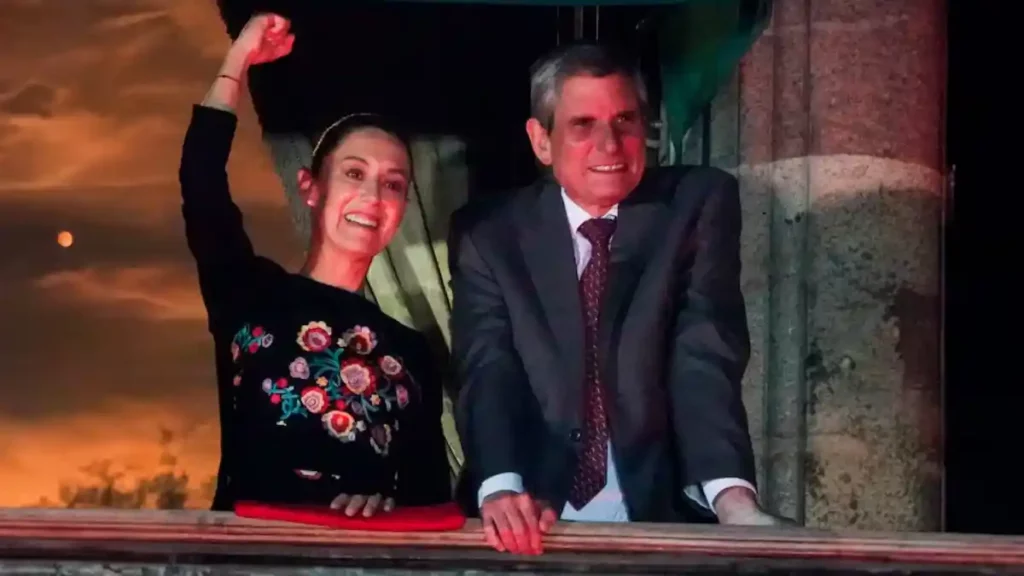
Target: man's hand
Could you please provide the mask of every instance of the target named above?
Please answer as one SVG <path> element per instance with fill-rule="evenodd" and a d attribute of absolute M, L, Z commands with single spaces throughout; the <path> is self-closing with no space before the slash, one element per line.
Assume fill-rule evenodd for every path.
<path fill-rule="evenodd" d="M 231 50 L 235 53 L 243 56 L 248 64 L 260 64 L 273 61 L 285 56 L 291 52 L 294 42 L 294 35 L 289 32 L 290 26 L 289 20 L 276 14 L 257 14 L 249 20 L 233 44 Z"/>
<path fill-rule="evenodd" d="M 340 510 L 344 510 L 345 515 L 351 517 L 359 514 L 365 517 L 371 517 L 379 511 L 388 512 L 394 509 L 395 503 L 392 498 L 384 498 L 381 494 L 369 495 L 357 495 L 339 494 L 330 504 L 330 509 Z"/>
<path fill-rule="evenodd" d="M 486 539 L 487 543 L 498 551 L 525 554 L 540 554 L 542 550 L 541 535 L 548 532 L 557 520 L 557 515 L 547 503 L 534 500 L 529 494 L 506 491 L 499 491 L 485 498 L 480 509 Z"/>
<path fill-rule="evenodd" d="M 756 499 L 756 495 L 750 490 L 744 487 L 733 487 L 725 490 L 716 498 L 713 506 L 721 524 L 730 525 L 755 526 L 788 526 L 795 527 L 800 525 L 793 520 L 772 514 L 762 509 Z"/>

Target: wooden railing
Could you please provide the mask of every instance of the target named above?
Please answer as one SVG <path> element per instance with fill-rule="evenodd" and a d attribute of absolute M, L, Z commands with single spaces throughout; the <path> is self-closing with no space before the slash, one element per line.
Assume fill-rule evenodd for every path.
<path fill-rule="evenodd" d="M 0 574 L 138 573 L 156 569 L 163 573 L 218 572 L 276 574 L 322 573 L 322 568 L 362 568 L 362 573 L 421 572 L 453 574 L 465 571 L 500 573 L 514 572 L 639 574 L 644 573 L 784 574 L 873 573 L 928 574 L 940 572 L 1003 574 L 1024 573 L 1024 538 L 966 535 L 887 533 L 849 533 L 818 530 L 646 524 L 561 524 L 547 537 L 543 556 L 514 556 L 491 551 L 484 546 L 479 523 L 471 520 L 461 531 L 442 533 L 404 533 L 339 531 L 293 524 L 245 520 L 226 513 L 82 510 L 5 509 L 0 510 Z"/>

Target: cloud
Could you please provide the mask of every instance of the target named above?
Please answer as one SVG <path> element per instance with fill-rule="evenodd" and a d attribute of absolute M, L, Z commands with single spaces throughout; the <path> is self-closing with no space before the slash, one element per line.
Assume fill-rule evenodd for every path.
<path fill-rule="evenodd" d="M 0 332 L 0 377 L 5 383 L 0 417 L 0 507 L 35 504 L 44 496 L 54 502 L 61 483 L 82 480 L 80 468 L 106 459 L 127 472 L 127 479 L 160 471 L 159 431 L 165 427 L 181 434 L 176 451 L 180 469 L 188 473 L 197 486 L 215 473 L 219 457 L 216 385 L 211 338 L 208 334 L 192 261 L 184 240 L 174 189 L 124 187 L 125 198 L 162 194 L 172 198 L 162 216 L 144 222 L 116 211 L 84 211 L 67 202 L 25 202 L 0 199 L 0 313 L 7 328 Z M 286 211 L 276 207 L 250 203 L 242 206 L 257 249 L 285 264 L 293 266 L 298 256 Z M 54 234 L 63 227 L 75 231 L 76 243 L 69 249 L 58 247 Z M 97 198 L 84 189 L 78 194 L 84 204 Z M 197 494 L 191 505 L 202 507 L 208 504 Z"/>
<path fill-rule="evenodd" d="M 0 201 L 0 315 L 8 328 L 0 332 L 0 376 L 6 381 L 4 402 L 0 404 L 0 416 L 28 421 L 58 414 L 79 414 L 102 409 L 108 402 L 124 400 L 186 404 L 197 402 L 216 404 L 212 341 L 206 326 L 193 262 L 185 244 L 180 219 L 175 213 L 144 227 L 129 218 L 123 223 L 107 222 L 92 214 L 70 211 L 63 205 L 26 204 Z M 257 249 L 289 267 L 298 259 L 285 210 L 246 205 L 245 212 Z M 54 235 L 61 227 L 74 231 L 76 243 L 68 250 L 57 245 Z M 40 402 L 38 394 L 46 394 L 46 402 Z"/>
<path fill-rule="evenodd" d="M 49 117 L 52 113 L 56 98 L 56 92 L 48 86 L 30 83 L 0 103 L 0 111 L 15 116 L 30 116 Z"/>
<path fill-rule="evenodd" d="M 162 403 L 121 402 L 95 411 L 59 415 L 30 422 L 0 419 L 0 437 L 18 440 L 0 445 L 0 497 L 0 507 L 34 505 L 42 498 L 56 502 L 61 484 L 89 481 L 82 469 L 104 459 L 113 462 L 116 471 L 125 473 L 125 481 L 130 484 L 136 478 L 152 475 L 164 469 L 161 463 L 161 429 L 168 429 L 175 435 L 169 450 L 177 459 L 176 469 L 189 474 L 193 488 L 198 488 L 201 482 L 214 475 L 219 461 L 219 434 L 214 393 L 210 393 L 188 410 Z M 199 500 L 189 504 L 203 508 L 209 503 Z M 46 401 L 44 393 L 37 394 L 38 401 Z"/>
<path fill-rule="evenodd" d="M 115 222 L 116 211 L 101 217 L 64 203 L 2 201 L 0 197 L 0 313 L 7 328 L 0 332 L 0 376 L 4 381 L 4 400 L 0 407 L 0 506 L 29 505 L 44 497 L 55 501 L 60 484 L 83 479 L 79 468 L 107 459 L 133 476 L 154 474 L 160 470 L 159 429 L 187 432 L 177 449 L 180 470 L 187 472 L 197 485 L 214 474 L 219 457 L 216 385 L 211 338 L 208 333 L 191 258 L 185 246 L 177 205 L 165 217 L 143 225 L 131 217 Z M 287 262 L 291 232 L 286 214 L 276 208 L 244 206 L 257 245 Z M 65 227 L 76 232 L 76 243 L 68 250 L 56 245 L 55 231 Z M 128 195 L 150 194 L 154 190 L 126 188 Z M 203 499 L 191 503 L 203 507 Z"/>
<path fill-rule="evenodd" d="M 138 314 L 154 320 L 203 320 L 206 316 L 204 305 L 196 289 L 196 281 L 193 272 L 174 266 L 145 266 L 108 270 L 93 268 L 60 271 L 48 274 L 35 281 L 34 285 L 44 290 L 50 297 L 62 302 L 110 309 Z"/>
<path fill-rule="evenodd" d="M 148 148 L 143 142 L 156 143 L 180 140 L 183 129 L 177 118 L 145 116 L 130 122 L 113 121 L 100 115 L 85 112 L 65 111 L 46 116 L 30 115 L 9 117 L 5 125 L 14 129 L 0 139 L 0 148 L 10 152 L 0 158 L 3 188 L 11 192 L 18 191 L 43 192 L 50 189 L 68 186 L 115 187 L 130 185 L 173 184 L 177 181 L 173 155 L 163 159 L 148 159 L 144 162 L 131 162 L 132 158 Z"/>
<path fill-rule="evenodd" d="M 228 40 L 214 3 L 203 0 L 72 2 L 17 2 L 0 5 L 0 20 L 5 22 L 4 50 L 0 52 L 0 198 L 58 199 L 83 186 L 116 198 L 124 187 L 135 185 L 176 185 L 181 142 L 193 103 L 200 101 L 214 76 Z M 232 166 L 232 182 L 242 200 L 283 206 L 283 193 L 260 138 L 260 128 L 247 98 L 243 98 Z M 151 215 L 154 205 L 136 201 L 123 208 Z"/>
<path fill-rule="evenodd" d="M 166 12 L 174 21 L 180 30 L 183 30 L 190 43 L 199 50 L 206 58 L 220 58 L 230 45 L 230 39 L 227 34 L 225 27 L 218 16 L 214 14 L 214 3 L 207 0 L 176 0 L 171 2 L 161 2 L 166 8 Z"/>

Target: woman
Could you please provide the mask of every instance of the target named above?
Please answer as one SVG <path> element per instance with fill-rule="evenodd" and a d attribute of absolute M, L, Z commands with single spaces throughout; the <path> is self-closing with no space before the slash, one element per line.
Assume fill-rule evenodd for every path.
<path fill-rule="evenodd" d="M 408 143 L 388 120 L 372 115 L 346 116 L 325 131 L 314 150 L 311 168 L 300 171 L 299 185 L 312 212 L 314 233 L 302 273 L 289 273 L 271 261 L 255 256 L 239 211 L 230 197 L 225 169 L 236 124 L 234 112 L 247 66 L 276 60 L 290 53 L 294 39 L 284 17 L 260 14 L 249 21 L 229 51 L 217 77 L 201 105 L 195 107 L 183 148 L 180 176 L 187 240 L 198 267 L 199 281 L 216 347 L 222 423 L 222 461 L 214 509 L 231 509 L 238 499 L 293 504 L 320 504 L 366 516 L 400 505 L 428 505 L 450 501 L 449 469 L 441 424 L 442 398 L 440 378 L 424 337 L 390 318 L 358 294 L 373 257 L 389 243 L 402 218 L 413 176 Z"/>

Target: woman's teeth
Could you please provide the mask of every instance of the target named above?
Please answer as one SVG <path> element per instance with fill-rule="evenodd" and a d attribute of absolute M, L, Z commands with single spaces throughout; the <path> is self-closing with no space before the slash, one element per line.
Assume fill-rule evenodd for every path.
<path fill-rule="evenodd" d="M 378 226 L 378 221 L 358 214 L 348 214 L 344 217 L 346 221 L 356 225 L 372 229 L 376 229 Z"/>

